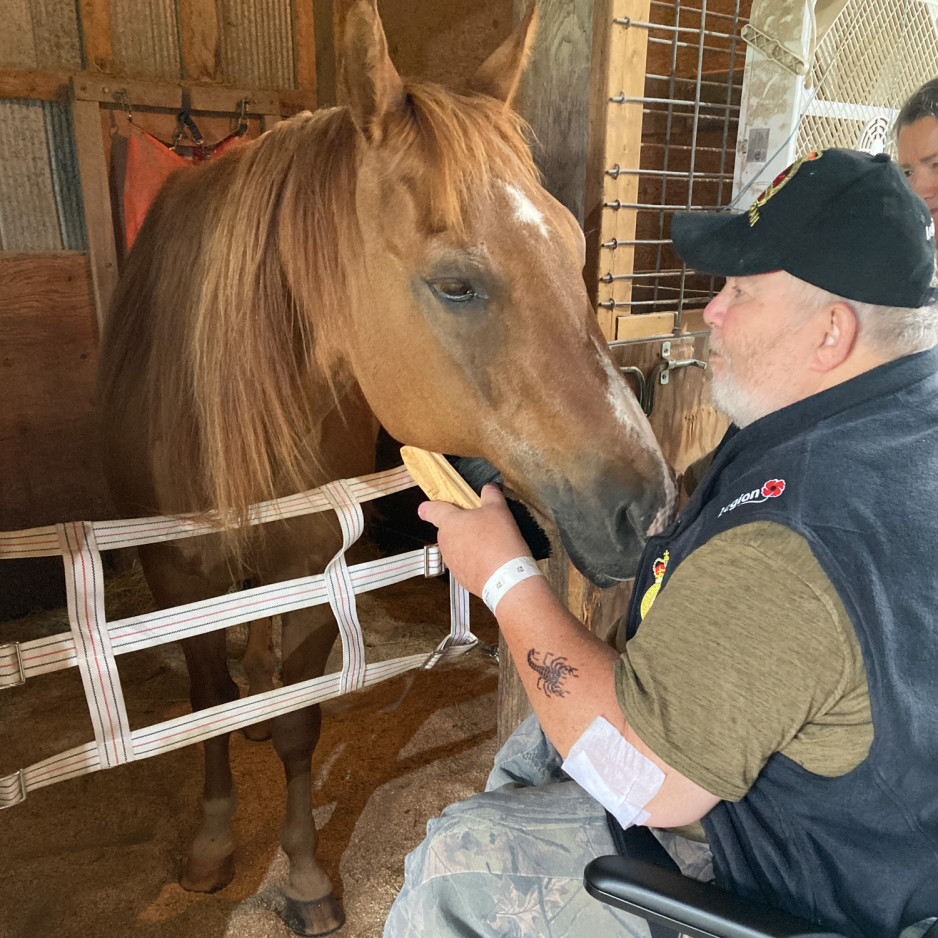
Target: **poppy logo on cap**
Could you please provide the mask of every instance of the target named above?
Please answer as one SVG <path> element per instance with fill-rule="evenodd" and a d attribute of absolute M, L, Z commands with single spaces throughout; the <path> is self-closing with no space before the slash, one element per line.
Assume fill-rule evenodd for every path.
<path fill-rule="evenodd" d="M 748 209 L 750 227 L 754 226 L 760 218 L 759 211 L 767 201 L 779 192 L 797 172 L 800 167 L 806 162 L 819 159 L 824 151 L 812 151 L 794 162 L 775 179 Z"/>

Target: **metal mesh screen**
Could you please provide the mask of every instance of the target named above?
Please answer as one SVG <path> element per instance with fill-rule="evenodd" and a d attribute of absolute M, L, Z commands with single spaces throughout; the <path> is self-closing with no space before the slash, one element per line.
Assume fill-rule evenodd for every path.
<path fill-rule="evenodd" d="M 878 152 L 891 149 L 891 127 L 899 108 L 907 96 L 925 81 L 938 75 L 938 40 L 935 23 L 938 7 L 916 0 L 885 2 L 881 0 L 850 0 L 817 45 L 813 71 L 814 87 L 806 90 L 804 112 L 798 131 L 798 153 L 833 146 Z"/>

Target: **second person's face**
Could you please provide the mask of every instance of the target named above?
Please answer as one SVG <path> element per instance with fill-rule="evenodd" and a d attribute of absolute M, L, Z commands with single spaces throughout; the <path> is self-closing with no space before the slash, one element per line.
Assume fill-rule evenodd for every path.
<path fill-rule="evenodd" d="M 898 164 L 907 177 L 912 188 L 926 203 L 934 218 L 938 221 L 938 119 L 928 116 L 902 128 L 897 135 Z"/>

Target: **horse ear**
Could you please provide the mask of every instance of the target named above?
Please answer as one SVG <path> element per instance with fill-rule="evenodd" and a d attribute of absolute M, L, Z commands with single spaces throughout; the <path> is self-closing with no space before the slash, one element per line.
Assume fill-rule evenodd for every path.
<path fill-rule="evenodd" d="M 531 0 L 524 16 L 509 38 L 482 64 L 470 82 L 469 86 L 470 90 L 491 96 L 510 105 L 515 95 L 535 37 L 537 22 L 537 9 L 536 0 Z"/>
<path fill-rule="evenodd" d="M 347 13 L 342 38 L 342 57 L 338 93 L 339 101 L 349 107 L 354 122 L 368 140 L 380 140 L 385 116 L 403 103 L 404 97 L 402 81 L 389 56 L 386 38 L 377 10 L 376 0 L 356 0 Z"/>

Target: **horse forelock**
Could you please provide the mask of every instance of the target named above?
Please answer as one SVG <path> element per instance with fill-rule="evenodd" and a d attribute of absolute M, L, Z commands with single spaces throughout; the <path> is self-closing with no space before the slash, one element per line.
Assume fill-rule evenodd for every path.
<path fill-rule="evenodd" d="M 530 129 L 521 117 L 503 103 L 483 95 L 459 95 L 434 84 L 411 81 L 405 83 L 406 107 L 389 115 L 382 146 L 383 170 L 390 179 L 411 180 L 414 197 L 421 200 L 419 215 L 429 230 L 463 232 L 474 198 L 490 193 L 495 183 L 537 184 L 538 176 L 528 141 Z"/>

